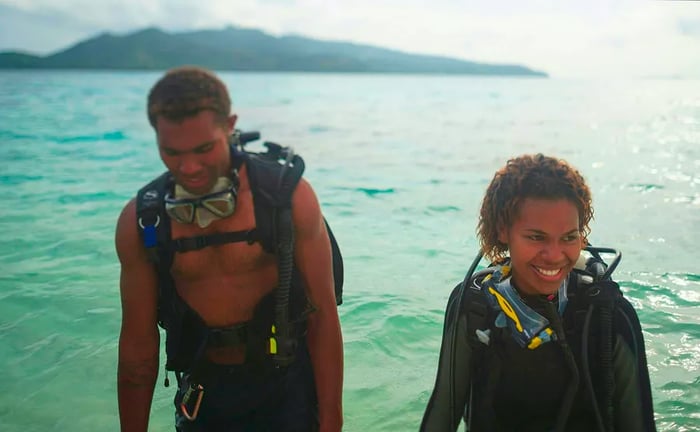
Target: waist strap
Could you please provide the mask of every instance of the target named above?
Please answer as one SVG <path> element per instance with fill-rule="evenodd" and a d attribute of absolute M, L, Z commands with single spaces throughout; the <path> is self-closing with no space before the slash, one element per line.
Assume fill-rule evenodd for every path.
<path fill-rule="evenodd" d="M 248 324 L 245 323 L 225 328 L 209 328 L 207 332 L 207 337 L 206 344 L 207 348 L 217 348 L 241 345 L 246 344 L 248 339 Z"/>

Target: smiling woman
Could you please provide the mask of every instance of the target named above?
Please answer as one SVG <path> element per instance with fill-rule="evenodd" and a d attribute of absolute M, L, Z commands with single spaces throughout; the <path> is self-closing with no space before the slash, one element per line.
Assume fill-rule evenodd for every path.
<path fill-rule="evenodd" d="M 564 161 L 538 154 L 513 158 L 494 175 L 483 200 L 477 228 L 482 252 L 493 264 L 488 269 L 472 273 L 482 257 L 480 253 L 462 284 L 454 290 L 448 305 L 437 380 L 422 423 L 422 431 L 455 431 L 463 416 L 469 431 L 551 430 L 560 431 L 655 431 L 648 373 L 640 326 L 633 308 L 622 296 L 618 285 L 609 278 L 620 257 L 608 267 L 596 250 L 588 247 L 586 239 L 593 214 L 590 191 L 580 173 Z M 588 260 L 582 253 L 584 248 L 594 253 Z M 590 323 L 600 323 L 594 331 Z"/>
<path fill-rule="evenodd" d="M 478 224 L 479 237 L 482 248 L 487 257 L 495 261 L 505 258 L 506 251 L 510 253 L 510 264 L 513 268 L 513 279 L 521 292 L 528 294 L 553 294 L 572 269 L 584 246 L 593 214 L 590 191 L 580 173 L 562 161 L 540 155 L 519 157 L 511 160 L 496 173 L 485 195 Z"/>
<path fill-rule="evenodd" d="M 509 227 L 502 227 L 499 231 L 499 241 L 508 246 L 510 252 L 513 282 L 522 293 L 529 295 L 547 295 L 554 294 L 572 269 L 580 254 L 583 244 L 578 228 L 578 212 L 575 205 L 566 199 L 538 199 L 528 198 L 522 202 L 517 219 Z"/>

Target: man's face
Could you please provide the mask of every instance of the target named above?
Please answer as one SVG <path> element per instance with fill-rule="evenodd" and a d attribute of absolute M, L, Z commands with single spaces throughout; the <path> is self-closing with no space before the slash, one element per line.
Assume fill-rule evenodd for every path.
<path fill-rule="evenodd" d="M 518 216 L 511 226 L 501 230 L 498 240 L 507 244 L 510 253 L 513 277 L 513 282 L 520 291 L 526 294 L 549 295 L 555 293 L 574 265 L 580 254 L 584 242 L 579 231 L 579 215 L 576 206 L 570 201 L 563 199 L 552 200 L 527 198 L 521 203 Z"/>
<path fill-rule="evenodd" d="M 175 179 L 176 183 L 180 185 L 192 194 L 200 195 L 208 192 L 214 185 L 219 177 L 228 175 L 230 170 L 230 153 L 228 138 L 232 132 L 235 125 L 236 115 L 231 116 L 225 126 L 216 122 L 215 114 L 211 111 L 202 111 L 195 116 L 186 118 L 181 122 L 173 122 L 159 116 L 156 123 L 156 131 L 160 155 L 163 162 Z"/>

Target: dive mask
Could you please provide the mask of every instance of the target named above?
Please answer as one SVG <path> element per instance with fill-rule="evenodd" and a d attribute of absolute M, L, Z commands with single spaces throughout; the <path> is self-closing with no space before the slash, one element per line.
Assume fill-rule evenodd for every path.
<path fill-rule="evenodd" d="M 525 303 L 511 283 L 511 269 L 509 265 L 498 266 L 494 272 L 486 276 L 482 282 L 483 289 L 487 292 L 487 299 L 494 309 L 499 311 L 496 317 L 495 327 L 508 328 L 516 342 L 523 348 L 535 349 L 541 345 L 557 338 L 548 319 L 538 313 Z M 567 290 L 568 278 L 563 281 L 558 290 L 558 311 L 560 316 L 563 314 L 568 302 Z M 484 336 L 477 335 L 480 339 Z"/>
<path fill-rule="evenodd" d="M 227 177 L 220 177 L 215 185 L 210 192 L 204 195 L 195 195 L 188 192 L 181 186 L 176 184 L 174 190 L 173 194 L 167 193 L 164 199 L 165 203 L 165 210 L 170 217 L 178 222 L 185 224 L 190 224 L 196 221 L 201 228 L 204 228 L 215 220 L 227 217 L 234 213 L 237 194 L 237 185 Z"/>

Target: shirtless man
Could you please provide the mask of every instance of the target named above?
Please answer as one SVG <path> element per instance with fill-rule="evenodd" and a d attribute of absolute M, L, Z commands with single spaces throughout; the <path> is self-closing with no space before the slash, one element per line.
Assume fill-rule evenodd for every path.
<path fill-rule="evenodd" d="M 170 339 L 184 339 L 192 320 L 174 320 L 186 330 L 179 331 L 171 324 L 167 330 L 168 369 L 175 370 L 179 388 L 175 398 L 177 430 L 340 431 L 342 426 L 343 353 L 341 332 L 334 293 L 331 247 L 318 201 L 310 184 L 301 178 L 292 195 L 292 216 L 294 228 L 294 261 L 310 310 L 305 316 L 305 335 L 300 336 L 295 359 L 287 368 L 272 366 L 269 352 L 258 352 L 250 341 L 224 346 L 201 345 L 195 336 L 195 346 L 205 346 L 201 353 L 189 352 L 191 362 L 185 366 L 171 365 Z M 248 230 L 256 227 L 252 192 L 245 162 L 234 170 L 229 140 L 238 118 L 232 113 L 227 87 L 212 73 L 201 68 L 188 67 L 170 70 L 152 88 L 148 98 L 148 118 L 156 133 L 160 156 L 175 183 L 166 198 L 176 208 L 179 200 L 215 196 L 218 212 L 207 211 L 205 206 L 194 206 L 190 216 L 169 211 L 172 239 Z M 126 204 L 117 223 L 115 243 L 121 265 L 120 286 L 122 309 L 122 323 L 119 343 L 118 394 L 121 431 L 135 432 L 147 430 L 153 393 L 159 367 L 159 281 L 157 269 L 146 249 L 139 227 L 136 197 Z M 188 311 L 182 314 L 201 320 L 202 328 L 244 327 L 264 313 L 262 305 L 278 285 L 278 258 L 263 249 L 260 243 L 235 242 L 175 253 L 170 271 L 176 294 Z M 193 368 L 204 369 L 196 383 L 188 382 Z M 191 385 L 197 391 L 184 397 Z M 252 339 L 255 332 L 248 328 L 247 337 Z"/>

